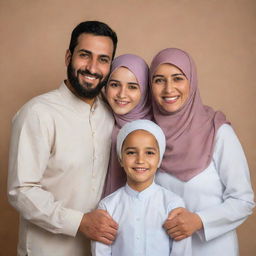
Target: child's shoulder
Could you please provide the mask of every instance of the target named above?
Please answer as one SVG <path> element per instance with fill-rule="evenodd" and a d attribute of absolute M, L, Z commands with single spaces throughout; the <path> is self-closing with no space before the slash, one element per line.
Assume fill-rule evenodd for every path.
<path fill-rule="evenodd" d="M 159 193 L 161 193 L 164 201 L 165 201 L 165 203 L 169 205 L 169 207 L 173 209 L 179 207 L 185 207 L 184 201 L 183 200 L 180 196 L 173 192 L 157 184 L 156 185 L 158 188 Z"/>
<path fill-rule="evenodd" d="M 117 202 L 123 197 L 123 195 L 125 187 L 122 187 L 118 189 L 104 198 L 100 201 L 100 204 L 106 204 L 106 205 Z"/>

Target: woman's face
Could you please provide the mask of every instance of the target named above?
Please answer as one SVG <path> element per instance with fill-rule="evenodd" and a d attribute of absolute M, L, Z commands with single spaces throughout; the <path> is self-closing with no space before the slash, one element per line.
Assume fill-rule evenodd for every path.
<path fill-rule="evenodd" d="M 152 93 L 155 100 L 165 111 L 170 112 L 174 112 L 180 109 L 185 103 L 189 96 L 189 82 L 186 77 L 180 69 L 170 64 L 160 64 L 154 74 L 152 80 Z"/>
<path fill-rule="evenodd" d="M 141 93 L 140 86 L 134 74 L 128 69 L 124 67 L 120 67 L 114 71 L 111 75 L 108 81 L 106 88 L 106 98 L 112 109 L 115 114 L 123 115 L 128 113 L 137 106 L 139 102 L 141 97 Z"/>

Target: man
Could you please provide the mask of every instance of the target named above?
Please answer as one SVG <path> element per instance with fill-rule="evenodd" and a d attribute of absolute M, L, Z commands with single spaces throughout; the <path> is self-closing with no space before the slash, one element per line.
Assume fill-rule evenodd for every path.
<path fill-rule="evenodd" d="M 90 238 L 110 245 L 115 237 L 118 225 L 105 211 L 94 210 L 101 196 L 108 164 L 113 120 L 105 105 L 97 96 L 107 80 L 112 60 L 115 53 L 117 42 L 116 34 L 106 24 L 96 21 L 88 21 L 80 24 L 73 30 L 69 48 L 66 53 L 65 59 L 68 79 L 64 81 L 58 89 L 34 98 L 24 105 L 14 118 L 10 150 L 8 185 L 8 194 L 10 203 L 20 212 L 20 226 L 18 250 L 18 255 L 49 256 L 78 256 L 90 255 Z"/>

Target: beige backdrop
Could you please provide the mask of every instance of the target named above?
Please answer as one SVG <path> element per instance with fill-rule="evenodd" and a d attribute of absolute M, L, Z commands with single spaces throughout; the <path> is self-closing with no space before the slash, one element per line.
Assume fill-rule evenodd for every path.
<path fill-rule="evenodd" d="M 1 82 L 0 91 L 0 122 L 0 149 L 1 181 L 0 190 L 1 194 L 0 207 L 0 255 L 7 256 L 16 255 L 16 250 L 18 223 L 18 214 L 9 206 L 6 196 L 7 161 L 11 119 L 14 114 L 26 101 L 32 97 L 57 87 L 65 76 L 64 54 L 69 42 L 70 32 L 77 23 L 84 20 L 100 20 L 106 22 L 117 32 L 119 39 L 117 55 L 125 53 L 134 53 L 143 56 L 148 63 L 159 50 L 168 47 L 178 47 L 188 51 L 194 58 L 198 67 L 199 85 L 204 103 L 225 112 L 239 136 L 247 156 L 251 172 L 251 176 L 254 188 L 256 187 L 255 161 L 256 157 L 255 143 L 256 121 L 256 88 L 255 83 L 256 51 L 256 0 L 128 0 L 124 1 L 105 0 L 0 0 L 0 54 L 1 58 L 0 71 Z M 256 215 L 254 214 L 238 229 L 241 255 L 246 256 L 256 256 Z"/>

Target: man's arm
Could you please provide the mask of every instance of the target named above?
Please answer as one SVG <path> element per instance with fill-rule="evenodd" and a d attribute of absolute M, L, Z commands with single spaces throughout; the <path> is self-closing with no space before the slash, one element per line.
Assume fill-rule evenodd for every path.
<path fill-rule="evenodd" d="M 10 204 L 18 210 L 23 218 L 48 231 L 57 234 L 63 234 L 71 236 L 75 236 L 79 228 L 88 238 L 102 241 L 102 237 L 106 237 L 103 242 L 109 243 L 116 232 L 112 232 L 111 221 L 106 217 L 106 213 L 99 212 L 97 211 L 85 214 L 77 210 L 66 208 L 61 201 L 56 200 L 53 194 L 46 190 L 43 186 L 41 182 L 46 170 L 51 153 L 52 147 L 52 137 L 54 132 L 50 130 L 51 126 L 46 124 L 50 122 L 46 118 L 32 109 L 26 108 L 21 110 L 14 120 L 13 125 L 10 148 L 9 170 L 8 181 L 8 195 Z M 103 225 L 101 224 L 106 222 L 106 218 L 108 221 Z"/>

